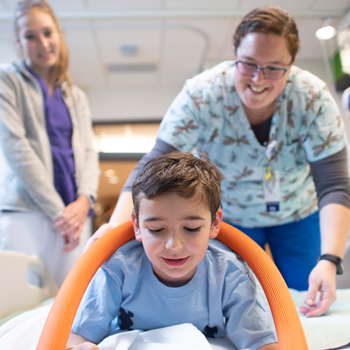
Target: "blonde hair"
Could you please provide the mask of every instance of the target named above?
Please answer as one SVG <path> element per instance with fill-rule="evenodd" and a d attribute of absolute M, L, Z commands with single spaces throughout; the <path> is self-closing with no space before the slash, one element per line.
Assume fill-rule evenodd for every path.
<path fill-rule="evenodd" d="M 59 57 L 57 62 L 53 68 L 51 72 L 53 81 L 55 85 L 61 85 L 65 80 L 70 86 L 71 80 L 68 71 L 68 50 L 64 40 L 60 26 L 56 17 L 51 7 L 46 0 L 24 0 L 17 3 L 15 7 L 14 14 L 13 24 L 15 33 L 18 34 L 18 22 L 19 18 L 31 11 L 33 8 L 37 8 L 46 13 L 51 17 L 60 35 L 59 50 Z"/>

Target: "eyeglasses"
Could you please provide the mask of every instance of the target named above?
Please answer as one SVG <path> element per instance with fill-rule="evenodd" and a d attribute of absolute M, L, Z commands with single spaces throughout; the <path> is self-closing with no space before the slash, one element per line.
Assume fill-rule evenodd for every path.
<path fill-rule="evenodd" d="M 241 74 L 249 76 L 253 76 L 260 70 L 262 71 L 265 78 L 268 79 L 275 80 L 279 79 L 287 72 L 286 68 L 277 67 L 273 66 L 264 67 L 264 68 L 260 67 L 255 64 L 241 61 L 236 61 L 235 64 L 236 65 L 238 70 Z"/>

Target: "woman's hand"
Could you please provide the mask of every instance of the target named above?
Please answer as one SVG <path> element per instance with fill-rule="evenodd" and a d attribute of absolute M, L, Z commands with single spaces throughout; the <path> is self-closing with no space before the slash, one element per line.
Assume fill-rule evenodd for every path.
<path fill-rule="evenodd" d="M 116 227 L 119 226 L 119 223 L 117 222 L 112 224 L 111 223 L 107 223 L 102 225 L 89 239 L 86 244 L 83 250 L 83 253 L 98 239 L 111 230 Z"/>
<path fill-rule="evenodd" d="M 60 234 L 62 235 L 65 242 L 65 245 L 62 250 L 67 252 L 75 248 L 79 243 L 79 237 L 82 230 L 84 226 L 84 223 L 90 208 L 90 203 L 88 199 L 85 195 L 80 195 L 75 201 L 66 206 L 65 210 L 62 216 L 56 220 L 55 225 Z"/>
<path fill-rule="evenodd" d="M 309 306 L 301 306 L 298 310 L 302 313 L 307 317 L 311 317 L 318 316 L 325 314 L 329 309 L 332 304 L 336 299 L 336 268 L 335 264 L 329 261 L 325 260 L 321 260 L 312 271 L 309 277 L 309 288 L 305 302 Z M 320 298 L 316 303 L 316 295 L 319 290 L 320 292 Z"/>

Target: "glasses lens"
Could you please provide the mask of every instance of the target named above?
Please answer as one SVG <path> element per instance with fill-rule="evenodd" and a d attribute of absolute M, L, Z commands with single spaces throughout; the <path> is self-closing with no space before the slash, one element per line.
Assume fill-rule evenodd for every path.
<path fill-rule="evenodd" d="M 240 61 L 236 63 L 237 67 L 237 68 L 241 74 L 246 75 L 248 75 L 253 76 L 257 69 L 257 66 L 253 64 L 242 62 L 240 62 Z"/>
<path fill-rule="evenodd" d="M 268 79 L 278 79 L 282 77 L 284 75 L 285 71 L 283 68 L 275 67 L 267 67 L 265 68 L 264 69 L 265 73 L 265 77 Z"/>

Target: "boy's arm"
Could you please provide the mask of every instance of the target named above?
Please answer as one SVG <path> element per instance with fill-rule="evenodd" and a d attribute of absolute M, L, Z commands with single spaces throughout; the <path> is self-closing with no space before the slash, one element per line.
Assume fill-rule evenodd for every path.
<path fill-rule="evenodd" d="M 272 344 L 268 344 L 263 346 L 257 349 L 260 350 L 278 350 L 280 349 L 278 345 L 278 343 L 270 343 Z M 243 350 L 251 350 L 249 349 L 240 349 Z"/>
<path fill-rule="evenodd" d="M 91 342 L 87 339 L 71 331 L 67 342 L 65 350 L 99 350 L 99 348 L 96 344 Z"/>
<path fill-rule="evenodd" d="M 259 350 L 278 350 L 280 349 L 278 343 L 270 343 L 272 344 L 268 344 L 263 346 L 258 349 Z"/>

